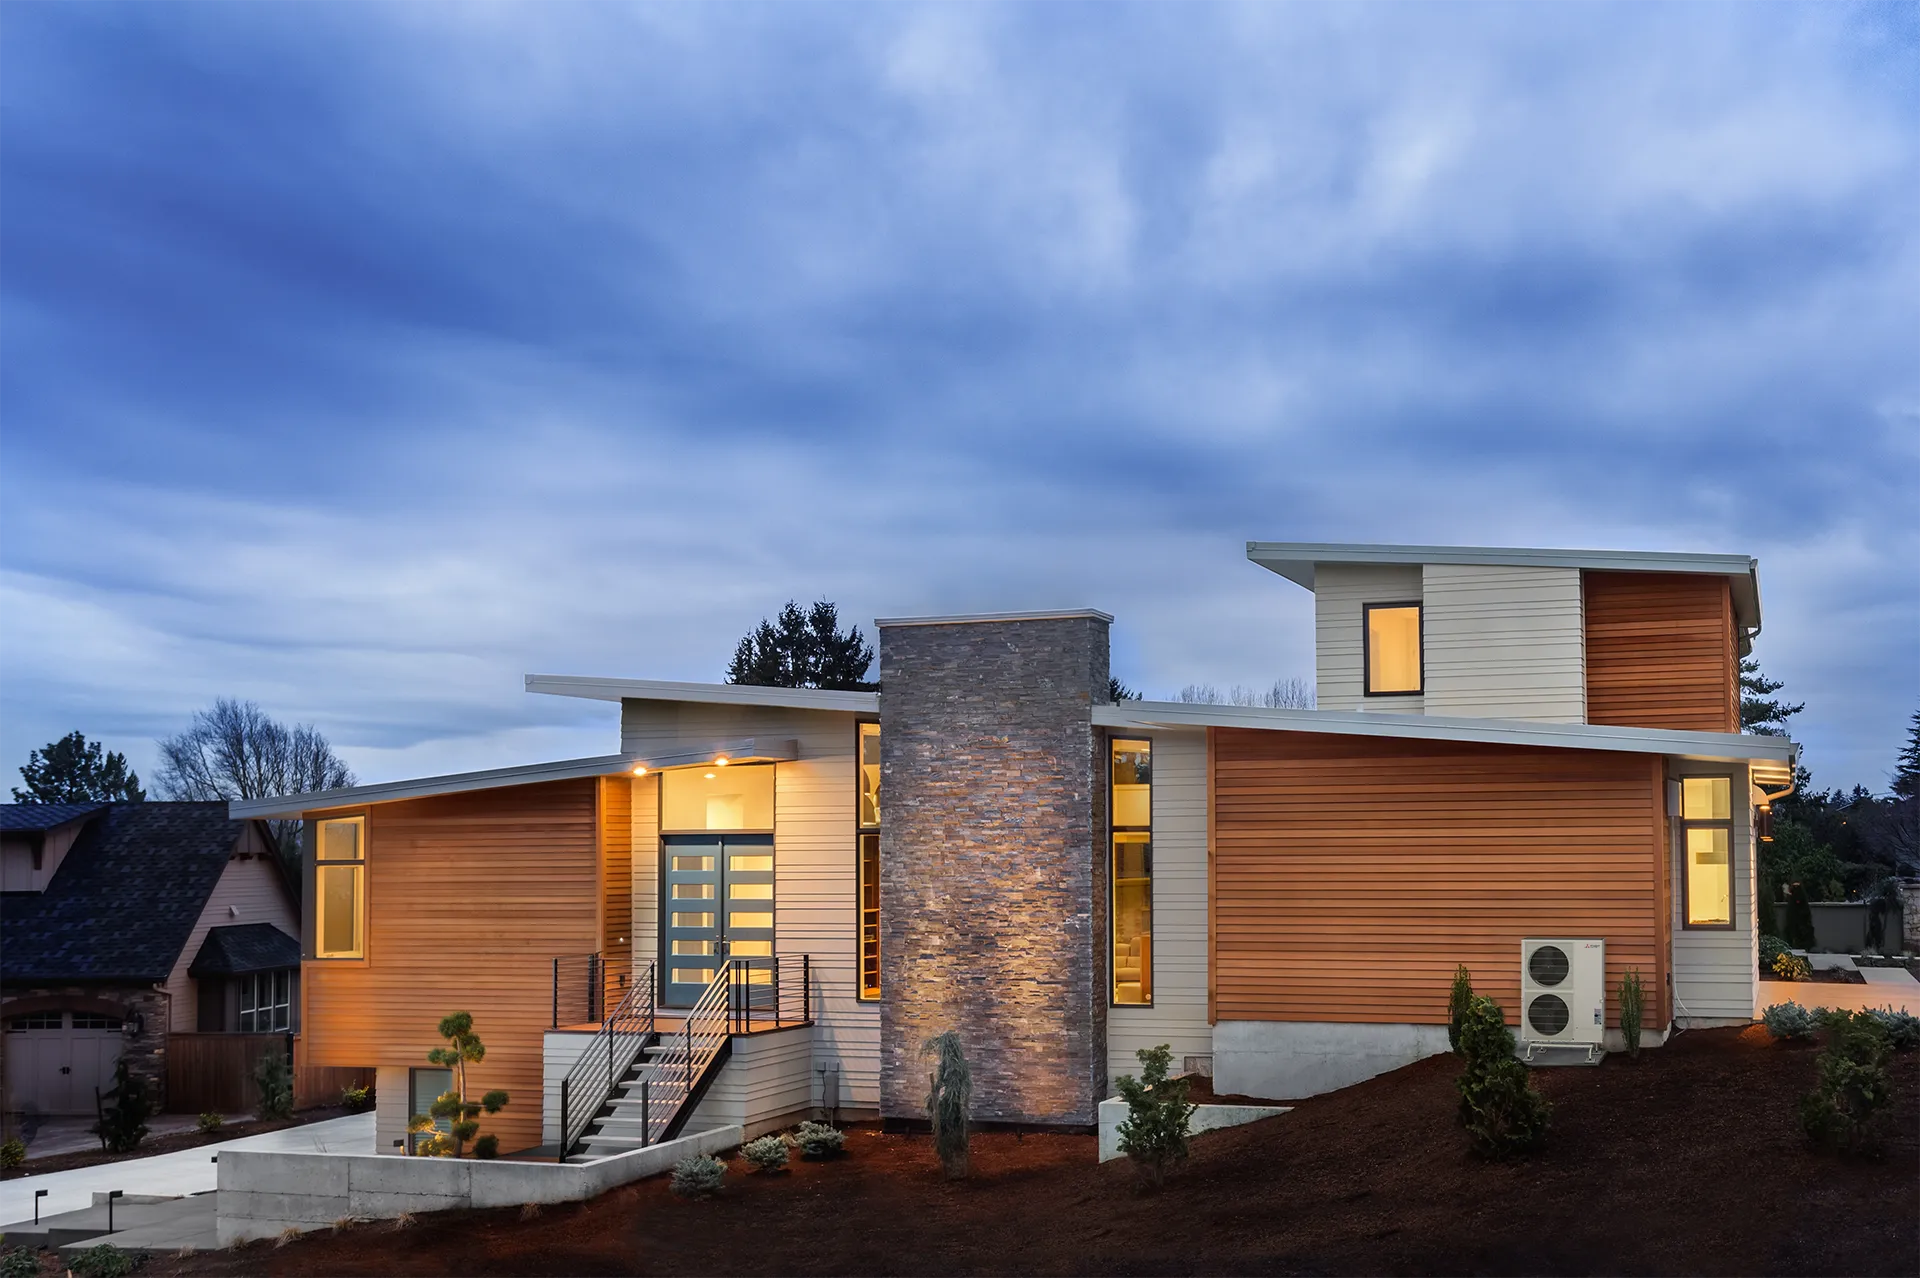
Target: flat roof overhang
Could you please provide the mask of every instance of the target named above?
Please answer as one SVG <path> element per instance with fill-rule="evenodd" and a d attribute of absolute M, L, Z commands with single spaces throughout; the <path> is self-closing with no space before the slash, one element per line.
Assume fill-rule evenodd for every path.
<path fill-rule="evenodd" d="M 1569 568 L 1590 571 L 1720 575 L 1730 579 L 1736 623 L 1745 630 L 1758 633 L 1762 623 L 1757 560 L 1749 556 L 1679 552 L 1622 551 L 1534 548 L 1515 548 L 1248 541 L 1245 548 L 1249 560 L 1307 588 L 1314 589 L 1316 564 L 1407 566 L 1431 564 Z"/>
<path fill-rule="evenodd" d="M 850 691 L 635 679 L 529 674 L 524 679 L 527 692 L 618 702 L 630 699 L 826 711 L 873 715 L 879 712 L 879 693 L 874 691 Z"/>
<path fill-rule="evenodd" d="M 573 779 L 624 774 L 637 775 L 684 768 L 760 764 L 790 761 L 798 757 L 797 742 L 792 739 L 745 738 L 707 742 L 685 742 L 672 751 L 647 754 L 627 753 L 431 777 L 250 800 L 236 800 L 229 803 L 229 815 L 235 819 L 254 818 L 297 819 L 309 813 L 404 800 Z"/>
<path fill-rule="evenodd" d="M 1169 702 L 1130 701 L 1093 707 L 1092 718 L 1096 726 L 1125 729 L 1225 727 L 1269 731 L 1285 731 L 1653 754 L 1705 761 L 1763 763 L 1785 768 L 1790 776 L 1800 749 L 1790 738 L 1750 734 L 1699 732 L 1599 725 L 1362 712 L 1278 709 Z"/>

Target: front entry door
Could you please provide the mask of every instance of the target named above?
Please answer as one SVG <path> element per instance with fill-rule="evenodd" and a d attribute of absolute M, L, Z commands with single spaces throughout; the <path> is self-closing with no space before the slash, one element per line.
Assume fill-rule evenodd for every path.
<path fill-rule="evenodd" d="M 663 1005 L 678 1007 L 692 1006 L 718 973 L 724 959 L 771 959 L 774 953 L 775 883 L 772 836 L 762 835 L 710 835 L 669 836 L 663 840 Z M 770 963 L 757 962 L 749 979 L 756 985 L 771 979 Z"/>

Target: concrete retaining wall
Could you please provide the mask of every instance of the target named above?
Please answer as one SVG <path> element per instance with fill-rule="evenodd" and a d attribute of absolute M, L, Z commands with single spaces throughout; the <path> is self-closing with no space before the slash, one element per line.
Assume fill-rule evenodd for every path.
<path fill-rule="evenodd" d="M 1214 1090 L 1218 1093 L 1267 1098 L 1302 1098 L 1336 1090 L 1449 1050 L 1445 1025 L 1240 1021 L 1221 1021 L 1214 1026 Z"/>
<path fill-rule="evenodd" d="M 728 1126 L 584 1165 L 244 1150 L 223 1150 L 218 1165 L 217 1237 L 222 1246 L 238 1240 L 274 1238 L 289 1228 L 304 1231 L 325 1227 L 340 1219 L 388 1219 L 407 1213 L 588 1200 L 616 1186 L 669 1170 L 679 1160 L 695 1153 L 715 1153 L 741 1143 L 741 1128 Z"/>
<path fill-rule="evenodd" d="M 1189 1132 L 1194 1135 L 1257 1121 L 1289 1112 L 1291 1107 L 1202 1104 L 1196 1106 L 1190 1120 Z M 1115 1098 L 1102 1101 L 1098 1107 L 1099 1121 L 1099 1161 L 1110 1161 L 1124 1156 L 1119 1147 L 1119 1127 L 1127 1119 L 1127 1103 L 1121 1099 Z"/>

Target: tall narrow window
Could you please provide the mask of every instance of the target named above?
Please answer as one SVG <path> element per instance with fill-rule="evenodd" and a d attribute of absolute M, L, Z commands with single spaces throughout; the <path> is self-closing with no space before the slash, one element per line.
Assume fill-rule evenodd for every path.
<path fill-rule="evenodd" d="M 1152 957 L 1151 744 L 1148 740 L 1114 739 L 1110 744 L 1110 913 L 1113 949 L 1112 1000 L 1115 1004 L 1150 1004 L 1152 1000 Z"/>
<path fill-rule="evenodd" d="M 862 722 L 858 727 L 858 782 L 857 815 L 859 998 L 865 1001 L 880 998 L 880 724 Z"/>
<path fill-rule="evenodd" d="M 1688 777 L 1681 780 L 1681 813 L 1684 862 L 1684 894 L 1686 926 L 1698 928 L 1732 928 L 1732 866 L 1731 779 L 1727 777 Z"/>
<path fill-rule="evenodd" d="M 1365 695 L 1417 695 L 1423 688 L 1421 604 L 1416 603 L 1364 605 Z"/>
<path fill-rule="evenodd" d="M 318 821 L 316 830 L 315 951 L 316 958 L 358 958 L 364 956 L 365 817 Z"/>

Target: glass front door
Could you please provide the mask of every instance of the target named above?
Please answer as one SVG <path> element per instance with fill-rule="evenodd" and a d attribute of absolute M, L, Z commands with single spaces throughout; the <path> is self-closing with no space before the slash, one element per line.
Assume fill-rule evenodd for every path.
<path fill-rule="evenodd" d="M 663 1005 L 690 1007 L 716 976 L 726 958 L 753 960 L 748 980 L 753 987 L 770 983 L 776 909 L 773 837 L 766 835 L 709 835 L 669 836 L 663 842 Z"/>

